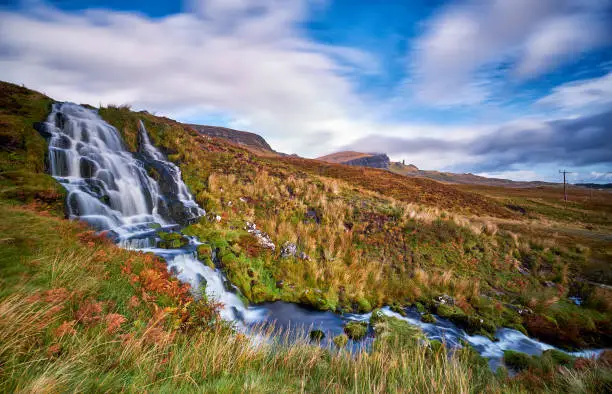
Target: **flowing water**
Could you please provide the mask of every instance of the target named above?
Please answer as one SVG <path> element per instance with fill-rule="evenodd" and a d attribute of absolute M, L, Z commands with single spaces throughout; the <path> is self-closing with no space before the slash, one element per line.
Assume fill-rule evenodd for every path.
<path fill-rule="evenodd" d="M 238 329 L 247 331 L 251 325 L 274 322 L 277 330 L 307 331 L 320 328 L 326 335 L 322 343 L 325 347 L 335 335 L 341 334 L 346 321 L 369 321 L 370 314 L 339 314 L 311 310 L 294 304 L 279 302 L 248 306 L 240 299 L 238 289 L 230 283 L 220 270 L 210 268 L 199 261 L 195 250 L 200 241 L 190 237 L 190 244 L 183 248 L 170 250 L 156 247 L 158 230 L 171 231 L 196 220 L 205 213 L 196 203 L 182 179 L 180 169 L 172 163 L 151 143 L 144 123 L 139 124 L 139 148 L 136 154 L 127 150 L 117 130 L 100 118 L 96 111 L 72 103 L 56 103 L 43 127 L 45 135 L 49 135 L 49 158 L 51 173 L 67 190 L 66 209 L 70 218 L 84 221 L 97 230 L 105 230 L 121 247 L 155 253 L 166 261 L 169 269 L 182 281 L 190 284 L 195 294 L 204 288 L 207 296 L 217 300 L 223 304 L 220 314 L 223 319 L 234 322 Z M 504 328 L 497 331 L 496 342 L 482 336 L 471 336 L 447 320 L 440 319 L 434 324 L 422 323 L 418 311 L 407 309 L 407 316 L 402 316 L 383 307 L 383 313 L 406 321 L 421 328 L 428 338 L 443 340 L 451 347 L 461 346 L 461 341 L 467 341 L 483 356 L 488 358 L 493 368 L 500 365 L 504 350 L 514 350 L 532 354 L 539 354 L 553 347 L 528 337 L 518 331 Z M 364 341 L 358 343 L 350 341 L 351 348 L 369 347 L 373 338 L 371 332 Z M 581 356 L 595 355 L 598 351 L 586 351 L 573 354 Z"/>

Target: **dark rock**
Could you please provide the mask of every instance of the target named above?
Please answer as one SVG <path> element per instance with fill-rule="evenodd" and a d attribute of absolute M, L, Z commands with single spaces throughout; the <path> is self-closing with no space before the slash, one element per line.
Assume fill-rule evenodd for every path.
<path fill-rule="evenodd" d="M 282 280 L 280 280 L 276 282 L 276 287 L 280 289 L 284 288 L 284 281 Z"/>
<path fill-rule="evenodd" d="M 53 127 L 45 122 L 36 122 L 33 124 L 33 128 L 39 132 L 39 134 L 45 138 L 49 138 L 52 136 L 51 127 Z"/>
<path fill-rule="evenodd" d="M 86 178 L 90 178 L 94 176 L 96 172 L 98 167 L 96 163 L 93 161 L 85 157 L 81 157 L 80 160 L 79 164 L 80 172 L 81 177 Z"/>
<path fill-rule="evenodd" d="M 207 286 L 207 282 L 206 278 L 202 275 L 198 273 L 196 276 L 197 281 L 198 285 L 201 289 L 205 288 Z"/>
<path fill-rule="evenodd" d="M 375 154 L 370 156 L 360 158 L 347 161 L 342 164 L 345 164 L 355 166 L 359 166 L 375 168 L 388 169 L 390 165 L 390 161 L 389 157 L 385 154 Z"/>
<path fill-rule="evenodd" d="M 325 337 L 325 333 L 321 330 L 312 330 L 309 335 L 310 339 L 313 341 L 319 342 L 320 341 Z"/>

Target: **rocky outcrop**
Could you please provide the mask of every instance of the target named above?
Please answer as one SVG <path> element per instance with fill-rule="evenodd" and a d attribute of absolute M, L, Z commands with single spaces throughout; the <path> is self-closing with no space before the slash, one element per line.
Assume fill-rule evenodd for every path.
<path fill-rule="evenodd" d="M 261 150 L 273 152 L 273 150 L 264 138 L 254 133 L 236 130 L 222 127 L 201 125 L 189 124 L 189 126 L 199 132 L 199 133 L 214 137 L 222 138 L 233 142 L 237 144 Z"/>
<path fill-rule="evenodd" d="M 359 158 L 348 161 L 342 164 L 345 164 L 355 166 L 361 166 L 375 168 L 388 169 L 390 165 L 390 161 L 389 157 L 385 154 L 375 154 L 370 156 Z"/>
<path fill-rule="evenodd" d="M 389 157 L 383 153 L 366 153 L 350 151 L 343 151 L 320 157 L 316 160 L 326 161 L 326 162 L 350 165 L 355 166 L 361 166 L 374 168 L 389 169 L 391 163 Z"/>

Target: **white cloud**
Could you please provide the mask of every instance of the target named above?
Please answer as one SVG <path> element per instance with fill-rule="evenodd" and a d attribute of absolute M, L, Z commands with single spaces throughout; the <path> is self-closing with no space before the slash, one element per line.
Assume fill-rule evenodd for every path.
<path fill-rule="evenodd" d="M 541 179 L 541 175 L 534 171 L 528 170 L 518 170 L 514 171 L 488 172 L 477 173 L 476 175 L 485 177 L 490 178 L 494 178 L 509 179 L 515 181 L 535 181 Z"/>
<path fill-rule="evenodd" d="M 432 104 L 472 104 L 484 101 L 491 96 L 490 88 L 482 78 L 474 78 L 482 69 L 493 68 L 499 65 L 510 64 L 514 75 L 520 78 L 528 78 L 543 74 L 559 64 L 573 59 L 585 52 L 610 42 L 609 27 L 602 11 L 608 1 L 547 0 L 506 0 L 484 1 L 473 0 L 445 8 L 428 23 L 425 33 L 416 43 L 411 69 L 415 75 L 414 86 L 416 97 L 424 102 Z"/>
<path fill-rule="evenodd" d="M 551 93 L 537 101 L 537 105 L 545 106 L 570 111 L 574 111 L 582 109 L 597 110 L 612 104 L 612 72 L 610 72 L 602 77 L 590 79 L 570 82 L 559 86 L 553 89 Z"/>
<path fill-rule="evenodd" d="M 367 114 L 363 100 L 354 92 L 350 73 L 373 72 L 377 67 L 371 55 L 352 48 L 322 45 L 308 39 L 300 26 L 307 16 L 306 1 L 254 0 L 209 0 L 190 3 L 188 9 L 196 11 L 154 19 L 143 15 L 101 10 L 70 14 L 40 5 L 26 13 L 0 12 L 0 71 L 3 79 L 41 90 L 55 98 L 93 104 L 130 103 L 135 107 L 173 116 L 218 113 L 243 124 L 279 143 L 277 149 L 315 155 L 321 146 L 303 146 L 299 141 L 323 131 L 332 131 L 332 141 L 320 141 L 321 145 L 332 146 L 354 136 L 352 126 Z"/>

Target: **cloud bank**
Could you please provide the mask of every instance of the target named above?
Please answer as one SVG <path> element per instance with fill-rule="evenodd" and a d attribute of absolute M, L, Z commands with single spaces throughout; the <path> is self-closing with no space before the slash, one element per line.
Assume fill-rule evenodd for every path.
<path fill-rule="evenodd" d="M 434 156 L 446 155 L 450 153 L 472 158 L 471 163 L 463 163 L 458 167 L 470 168 L 476 172 L 487 173 L 507 171 L 513 169 L 518 165 L 524 166 L 561 163 L 568 166 L 612 165 L 612 108 L 604 112 L 573 119 L 564 119 L 549 121 L 525 121 L 509 124 L 482 135 L 460 139 L 383 137 L 372 135 L 361 139 L 345 147 L 347 150 L 387 152 L 391 154 L 428 154 Z"/>

